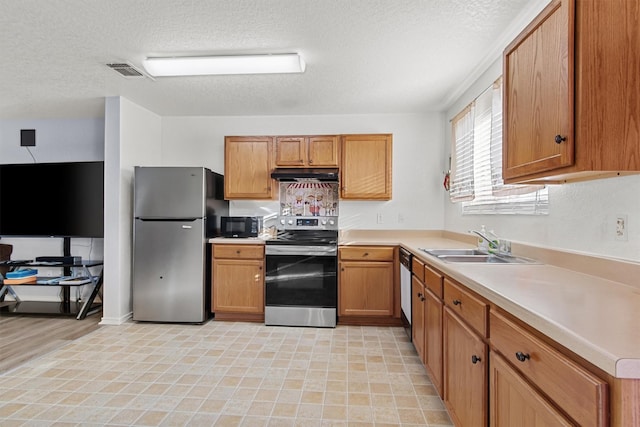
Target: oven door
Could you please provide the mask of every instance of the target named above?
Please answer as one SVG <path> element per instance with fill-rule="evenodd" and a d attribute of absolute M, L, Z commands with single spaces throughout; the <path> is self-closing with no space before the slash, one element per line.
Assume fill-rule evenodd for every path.
<path fill-rule="evenodd" d="M 265 325 L 302 326 L 335 327 L 337 315 L 337 249 L 335 245 L 322 246 L 278 245 L 266 245 Z"/>

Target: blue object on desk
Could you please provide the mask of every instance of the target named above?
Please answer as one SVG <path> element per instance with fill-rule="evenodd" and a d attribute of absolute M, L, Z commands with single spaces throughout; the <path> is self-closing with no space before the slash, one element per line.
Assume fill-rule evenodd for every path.
<path fill-rule="evenodd" d="M 36 269 L 22 269 L 18 270 L 9 272 L 6 273 L 6 278 L 21 278 L 33 276 L 37 275 L 38 270 Z"/>

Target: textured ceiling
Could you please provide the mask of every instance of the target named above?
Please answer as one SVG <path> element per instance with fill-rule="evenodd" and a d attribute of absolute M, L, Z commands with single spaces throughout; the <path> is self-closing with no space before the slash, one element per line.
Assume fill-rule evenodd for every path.
<path fill-rule="evenodd" d="M 260 115 L 402 113 L 442 110 L 459 91 L 468 76 L 494 60 L 507 42 L 504 35 L 538 0 L 65 0 L 0 0 L 0 118 L 102 117 L 104 109 L 104 96 L 120 95 L 160 115 Z M 279 53 L 300 52 L 307 64 L 306 73 L 299 74 L 187 77 L 126 79 L 104 65 L 113 62 L 129 62 L 138 67 L 146 56 L 258 53 Z"/>

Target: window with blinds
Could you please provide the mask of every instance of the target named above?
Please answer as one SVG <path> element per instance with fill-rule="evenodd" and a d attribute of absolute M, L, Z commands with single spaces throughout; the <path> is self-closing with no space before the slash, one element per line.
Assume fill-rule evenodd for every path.
<path fill-rule="evenodd" d="M 450 191 L 451 202 L 462 202 L 462 214 L 516 214 L 533 215 L 548 214 L 549 210 L 548 190 L 545 186 L 523 185 L 505 185 L 502 179 L 502 77 L 495 82 L 452 120 L 453 149 Z"/>

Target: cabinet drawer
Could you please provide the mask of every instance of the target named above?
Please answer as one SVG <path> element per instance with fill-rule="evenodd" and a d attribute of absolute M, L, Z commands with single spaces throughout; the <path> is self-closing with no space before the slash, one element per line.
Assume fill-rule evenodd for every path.
<path fill-rule="evenodd" d="M 262 259 L 264 256 L 264 245 L 253 245 L 239 244 L 233 245 L 215 244 L 213 247 L 213 258 L 240 259 Z"/>
<path fill-rule="evenodd" d="M 443 276 L 439 273 L 432 269 L 427 265 L 425 265 L 424 272 L 425 276 L 424 280 L 426 287 L 432 291 L 438 298 L 443 299 Z"/>
<path fill-rule="evenodd" d="M 420 281 L 424 283 L 425 279 L 425 264 L 414 256 L 412 259 L 412 274 L 417 277 Z"/>
<path fill-rule="evenodd" d="M 480 299 L 449 280 L 444 278 L 444 302 L 451 310 L 457 314 L 484 337 L 487 337 L 488 309 L 488 305 Z"/>
<path fill-rule="evenodd" d="M 565 412 L 581 426 L 598 426 L 607 425 L 608 405 L 608 384 L 555 349 L 503 316 L 492 311 L 490 314 L 491 344 L 518 370 L 541 390 Z"/>
<path fill-rule="evenodd" d="M 372 261 L 394 261 L 394 247 L 377 247 L 369 246 L 365 247 L 361 246 L 349 246 L 347 247 L 342 247 L 339 251 L 341 260 Z"/>

